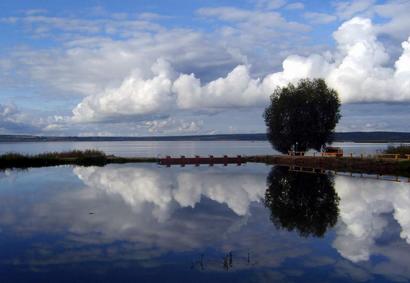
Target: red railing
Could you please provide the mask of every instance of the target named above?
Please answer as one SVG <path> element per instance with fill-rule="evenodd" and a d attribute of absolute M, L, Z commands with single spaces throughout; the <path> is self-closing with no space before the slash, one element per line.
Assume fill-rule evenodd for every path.
<path fill-rule="evenodd" d="M 222 157 L 214 157 L 212 154 L 208 157 L 202 157 L 198 156 L 192 157 L 184 157 L 186 156 L 176 157 L 167 156 L 159 160 L 159 164 L 168 166 L 175 165 L 179 165 L 183 166 L 188 165 L 194 165 L 198 166 L 201 164 L 213 165 L 216 164 L 224 164 L 222 165 L 235 164 L 240 165 L 247 162 L 241 155 L 234 157 L 228 157 L 226 154 Z"/>

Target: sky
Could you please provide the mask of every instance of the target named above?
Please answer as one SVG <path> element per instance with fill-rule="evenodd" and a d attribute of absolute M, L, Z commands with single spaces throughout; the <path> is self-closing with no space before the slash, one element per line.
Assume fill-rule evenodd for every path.
<path fill-rule="evenodd" d="M 175 1 L 122 0 L 56 1 L 1 0 L 0 5 L 0 134 L 15 134 L 99 136 L 141 136 L 240 133 L 258 133 L 266 131 L 262 115 L 272 93 L 275 89 L 303 78 L 324 78 L 330 87 L 338 91 L 342 104 L 342 118 L 337 126 L 336 131 L 410 131 L 410 0 L 304 1 L 276 0 L 181 0 Z"/>

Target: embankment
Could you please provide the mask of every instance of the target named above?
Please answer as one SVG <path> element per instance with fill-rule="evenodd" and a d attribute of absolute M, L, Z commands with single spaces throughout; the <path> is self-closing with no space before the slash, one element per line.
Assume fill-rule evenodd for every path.
<path fill-rule="evenodd" d="M 323 169 L 326 170 L 333 170 L 341 172 L 366 173 L 370 174 L 391 175 L 410 177 L 410 160 L 396 159 L 369 158 L 349 157 L 342 157 L 338 158 L 334 157 L 324 157 L 302 156 L 272 155 L 266 156 L 250 156 L 246 158 L 246 162 L 251 162 L 271 164 L 291 166 L 294 165 L 303 167 Z"/>
<path fill-rule="evenodd" d="M 397 159 L 368 158 L 346 157 L 337 158 L 333 157 L 292 156 L 282 155 L 268 155 L 264 156 L 246 156 L 242 159 L 247 162 L 263 163 L 275 165 L 297 166 L 344 172 L 362 173 L 386 175 L 392 175 L 410 177 L 410 160 Z M 112 163 L 159 163 L 160 159 L 156 158 L 138 157 L 119 157 L 111 155 L 107 155 L 103 152 L 90 150 L 84 151 L 75 151 L 56 153 L 47 153 L 35 155 L 25 155 L 12 153 L 6 154 L 0 156 L 0 170 L 16 168 L 42 167 L 62 165 L 101 166 Z"/>

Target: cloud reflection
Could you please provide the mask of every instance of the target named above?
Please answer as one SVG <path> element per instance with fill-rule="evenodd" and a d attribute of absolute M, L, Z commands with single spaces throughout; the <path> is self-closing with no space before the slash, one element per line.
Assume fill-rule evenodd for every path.
<path fill-rule="evenodd" d="M 410 191 L 409 184 L 405 183 L 398 183 L 387 181 L 378 181 L 345 177 L 339 176 L 336 183 L 336 190 L 340 197 L 340 217 L 337 229 L 337 236 L 333 244 L 342 256 L 354 262 L 364 261 L 369 260 L 370 256 L 377 251 L 377 239 L 381 237 L 383 233 L 389 230 L 389 226 L 388 215 L 392 215 L 399 225 L 401 230 L 400 237 L 410 244 Z"/>
<path fill-rule="evenodd" d="M 190 250 L 220 241 L 220 236 L 232 234 L 243 226 L 250 212 L 251 202 L 262 200 L 265 189 L 265 169 L 258 172 L 247 172 L 246 168 L 230 170 L 229 168 L 200 168 L 192 171 L 179 168 L 160 168 L 145 166 L 122 166 L 90 167 L 74 167 L 73 172 L 81 181 L 82 185 L 72 185 L 73 179 L 55 184 L 50 179 L 48 186 L 31 193 L 23 194 L 17 192 L 2 196 L 0 200 L 0 224 L 3 229 L 22 235 L 32 235 L 36 233 L 61 234 L 77 243 L 102 244 L 117 241 L 125 241 L 147 247 L 155 246 L 164 252 Z M 197 205 L 207 200 L 206 207 Z M 32 184 L 34 175 L 27 181 Z M 41 168 L 34 172 L 43 172 Z M 61 168 L 52 170 L 64 170 Z"/>
<path fill-rule="evenodd" d="M 334 180 L 330 176 L 290 172 L 282 167 L 273 167 L 266 186 L 266 178 L 269 168 L 261 165 L 187 168 L 159 168 L 154 165 L 111 165 L 104 167 L 67 167 L 30 169 L 22 174 L 12 171 L 3 176 L 0 203 L 0 236 L 10 235 L 17 238 L 32 239 L 27 241 L 36 245 L 33 249 L 27 249 L 27 254 L 16 253 L 11 261 L 26 263 L 30 266 L 49 266 L 55 264 L 91 262 L 96 259 L 108 261 L 129 260 L 137 261 L 140 266 L 161 266 L 165 264 L 163 256 L 169 253 L 182 254 L 188 257 L 210 250 L 226 254 L 233 252 L 235 270 L 275 267 L 279 270 L 285 268 L 284 262 L 301 264 L 308 269 L 319 267 L 325 268 L 338 277 L 371 278 L 376 274 L 398 278 L 410 278 L 407 265 L 410 261 L 409 230 L 407 209 L 410 205 L 409 184 L 336 176 Z M 302 235 L 324 236 L 323 239 L 300 239 L 297 234 L 275 229 L 269 221 L 269 215 L 285 230 L 297 231 Z M 212 260 L 205 254 L 207 270 L 222 270 L 222 260 L 216 256 Z M 372 261 L 371 255 L 381 255 L 383 260 Z M 37 235 L 45 235 L 46 242 L 39 242 Z M 339 212 L 339 218 L 333 232 L 329 233 L 337 218 Z M 288 272 L 294 275 L 306 270 L 302 269 Z M 262 201 L 268 204 L 269 209 L 263 208 Z M 333 246 L 343 258 L 337 256 Z M 246 262 L 250 253 L 251 263 Z M 320 251 L 315 250 L 320 242 Z"/>
<path fill-rule="evenodd" d="M 169 170 L 155 170 L 146 168 L 124 167 L 120 168 L 100 167 L 76 167 L 73 172 L 90 188 L 103 191 L 111 195 L 118 195 L 134 210 L 139 212 L 144 205 L 149 204 L 154 205 L 153 214 L 160 221 L 168 218 L 173 207 L 194 207 L 204 196 L 221 204 L 226 204 L 237 216 L 245 216 L 249 211 L 249 206 L 252 201 L 258 201 L 262 199 L 265 189 L 263 174 L 252 174 L 241 172 L 228 172 L 224 173 L 219 170 L 209 169 L 194 172 L 182 171 L 175 174 Z"/>

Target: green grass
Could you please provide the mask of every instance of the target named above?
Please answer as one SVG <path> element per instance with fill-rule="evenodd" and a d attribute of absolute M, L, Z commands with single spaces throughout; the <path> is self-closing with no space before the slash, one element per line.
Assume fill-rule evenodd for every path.
<path fill-rule="evenodd" d="M 119 157 L 111 155 L 106 155 L 104 152 L 96 150 L 86 150 L 82 151 L 78 150 L 72 150 L 74 151 L 44 153 L 35 155 L 27 155 L 16 153 L 9 153 L 0 155 L 0 170 L 11 168 L 47 167 L 47 166 L 68 165 L 93 166 L 103 166 L 110 163 L 128 163 L 151 162 L 158 162 L 158 158 L 132 157 Z"/>
<path fill-rule="evenodd" d="M 0 156 L 0 169 L 13 168 L 42 167 L 45 166 L 52 166 L 65 164 L 88 165 L 104 165 L 108 163 L 108 158 L 104 152 L 95 150 L 87 150 L 83 151 L 75 150 L 74 151 L 60 152 L 61 153 L 55 152 L 45 153 L 34 155 L 26 155 L 15 153 L 7 153 Z"/>
<path fill-rule="evenodd" d="M 410 154 L 410 145 L 402 145 L 404 144 L 397 146 L 387 146 L 389 147 L 382 152 L 385 154 L 400 154 L 401 159 L 402 158 L 406 158 L 405 154 Z"/>

